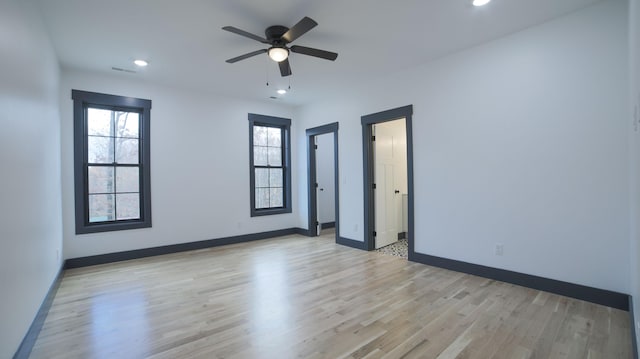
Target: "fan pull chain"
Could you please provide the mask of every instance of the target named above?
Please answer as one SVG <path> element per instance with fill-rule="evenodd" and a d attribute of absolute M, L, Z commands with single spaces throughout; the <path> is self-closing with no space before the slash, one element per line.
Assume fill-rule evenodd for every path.
<path fill-rule="evenodd" d="M 265 63 L 266 81 L 266 86 L 268 87 L 270 85 L 269 82 L 269 59 L 267 56 L 267 61 Z"/>

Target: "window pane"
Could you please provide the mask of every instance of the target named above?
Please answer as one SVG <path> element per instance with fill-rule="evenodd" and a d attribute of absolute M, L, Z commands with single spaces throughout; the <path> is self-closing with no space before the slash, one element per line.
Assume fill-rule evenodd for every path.
<path fill-rule="evenodd" d="M 88 178 L 89 192 L 90 194 L 97 193 L 114 193 L 113 183 L 114 185 L 114 172 L 113 167 L 93 166 L 88 166 Z"/>
<path fill-rule="evenodd" d="M 93 222 L 114 221 L 114 194 L 99 194 L 97 195 L 89 195 L 89 222 L 95 223 Z"/>
<path fill-rule="evenodd" d="M 120 137 L 139 138 L 139 114 L 134 112 L 123 112 L 117 111 L 115 114 L 116 137 Z"/>
<path fill-rule="evenodd" d="M 140 197 L 138 193 L 133 194 L 116 194 L 117 212 L 117 220 L 136 219 L 140 219 Z"/>
<path fill-rule="evenodd" d="M 283 192 L 282 188 L 271 188 L 270 191 L 270 207 L 283 207 Z"/>
<path fill-rule="evenodd" d="M 122 164 L 139 164 L 139 149 L 138 145 L 139 141 L 136 139 L 129 139 L 115 138 L 116 144 L 116 162 Z"/>
<path fill-rule="evenodd" d="M 255 171 L 255 186 L 258 187 L 269 187 L 269 169 L 261 168 L 256 168 Z"/>
<path fill-rule="evenodd" d="M 267 188 L 256 188 L 255 191 L 255 203 L 256 209 L 260 209 L 269 208 L 269 189 Z"/>
<path fill-rule="evenodd" d="M 88 163 L 113 163 L 114 158 L 113 151 L 113 138 L 109 137 L 104 137 L 88 136 Z"/>
<path fill-rule="evenodd" d="M 269 187 L 283 187 L 283 169 L 269 169 Z"/>
<path fill-rule="evenodd" d="M 267 144 L 267 132 L 268 128 L 263 126 L 254 126 L 253 129 L 253 145 L 256 146 L 266 146 Z"/>
<path fill-rule="evenodd" d="M 74 175 L 75 214 L 75 233 L 80 234 L 151 227 L 150 205 L 149 170 L 149 132 L 151 100 L 82 91 L 72 89 L 71 93 L 73 101 L 73 141 L 78 145 L 74 147 Z"/>
<path fill-rule="evenodd" d="M 111 129 L 112 125 L 111 118 L 111 111 L 107 110 L 92 108 L 87 108 L 87 127 L 88 135 L 107 136 L 111 136 L 112 134 Z"/>
<path fill-rule="evenodd" d="M 267 158 L 267 147 L 261 146 L 254 146 L 254 165 L 257 166 L 266 166 L 268 165 Z"/>
<path fill-rule="evenodd" d="M 282 129 L 278 128 L 269 127 L 268 130 L 268 146 L 273 147 L 281 147 L 282 142 L 281 141 L 281 137 Z"/>
<path fill-rule="evenodd" d="M 266 215 L 291 212 L 291 208 L 286 205 L 291 203 L 290 198 L 291 189 L 287 187 L 291 178 L 291 173 L 288 169 L 291 153 L 288 133 L 291 120 L 283 118 L 277 118 L 249 113 L 250 133 L 250 158 L 251 192 L 253 208 L 250 213 L 252 217 Z"/>
<path fill-rule="evenodd" d="M 271 166 L 282 166 L 282 155 L 281 148 L 268 147 L 268 164 Z"/>
<path fill-rule="evenodd" d="M 116 167 L 116 189 L 117 193 L 128 192 L 139 192 L 139 167 Z M 118 206 L 118 215 L 120 211 Z"/>

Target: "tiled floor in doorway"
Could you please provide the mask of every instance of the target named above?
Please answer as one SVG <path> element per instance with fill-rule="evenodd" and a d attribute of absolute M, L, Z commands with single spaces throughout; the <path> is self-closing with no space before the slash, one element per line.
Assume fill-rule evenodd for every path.
<path fill-rule="evenodd" d="M 387 246 L 377 249 L 376 252 L 388 255 L 396 256 L 402 258 L 408 258 L 408 239 L 401 239 L 396 242 Z"/>

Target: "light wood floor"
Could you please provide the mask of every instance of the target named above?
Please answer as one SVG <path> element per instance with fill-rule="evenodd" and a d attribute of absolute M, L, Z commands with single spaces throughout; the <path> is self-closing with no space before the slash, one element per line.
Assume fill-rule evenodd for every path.
<path fill-rule="evenodd" d="M 409 262 L 396 257 L 361 251 L 334 244 L 332 238 L 287 237 L 72 270 L 66 272 L 42 331 L 32 352 L 32 358 L 438 358 L 598 358 L 613 359 L 632 358 L 628 313 L 598 305 L 495 281 Z"/>

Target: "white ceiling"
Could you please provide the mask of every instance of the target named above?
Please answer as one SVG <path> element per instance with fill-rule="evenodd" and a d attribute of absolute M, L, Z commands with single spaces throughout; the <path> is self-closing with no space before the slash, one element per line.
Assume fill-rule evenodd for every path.
<path fill-rule="evenodd" d="M 292 53 L 290 60 L 293 74 L 290 78 L 292 91 L 276 100 L 289 105 L 301 105 L 325 96 L 335 88 L 352 81 L 358 81 L 418 65 L 453 52 L 495 39 L 593 4 L 599 0 L 494 0 L 486 7 L 476 8 L 470 5 L 470 0 L 399 0 L 393 1 L 351 0 L 269 0 L 39 0 L 43 15 L 62 67 L 94 71 L 181 87 L 245 98 L 269 101 L 268 96 L 276 96 L 275 89 L 289 86 L 289 78 L 280 78 L 277 64 L 262 55 L 229 65 L 225 60 L 266 46 L 256 41 L 221 30 L 223 26 L 230 25 L 264 37 L 264 28 L 273 25 L 292 26 L 307 15 L 320 24 L 292 43 L 339 53 L 338 59 L 334 62 Z M 136 58 L 148 59 L 151 65 L 135 74 L 112 71 L 112 67 L 137 70 L 131 61 Z M 265 86 L 268 78 L 271 86 Z"/>

